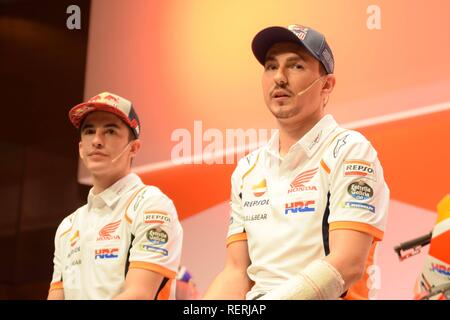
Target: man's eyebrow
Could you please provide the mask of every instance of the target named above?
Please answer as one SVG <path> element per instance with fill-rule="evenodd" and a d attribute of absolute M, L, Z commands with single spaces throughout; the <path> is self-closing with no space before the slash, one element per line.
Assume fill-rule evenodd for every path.
<path fill-rule="evenodd" d="M 270 61 L 276 60 L 275 59 L 274 55 L 269 55 L 268 57 L 267 55 L 265 62 Z"/>
<path fill-rule="evenodd" d="M 116 129 L 120 128 L 117 124 L 113 123 L 108 123 L 103 126 L 103 128 L 118 128 Z M 81 130 L 90 129 L 94 128 L 94 126 L 95 125 L 88 123 L 82 126 Z"/>
<path fill-rule="evenodd" d="M 286 60 L 289 62 L 296 61 L 300 60 L 306 62 L 306 60 L 302 56 L 298 54 L 298 55 L 294 57 L 290 57 Z"/>
<path fill-rule="evenodd" d="M 306 62 L 307 60 L 300 54 L 296 54 L 296 56 L 290 57 L 286 60 L 286 61 L 290 62 L 300 60 Z M 268 56 L 267 57 L 265 61 L 265 62 L 272 61 L 276 61 L 275 55 L 272 54 Z"/>
<path fill-rule="evenodd" d="M 92 124 L 83 124 L 81 128 L 81 130 L 90 129 L 94 127 Z"/>
<path fill-rule="evenodd" d="M 118 128 L 120 127 L 116 124 L 114 123 L 110 123 L 103 126 L 106 128 L 111 128 L 109 127 Z"/>

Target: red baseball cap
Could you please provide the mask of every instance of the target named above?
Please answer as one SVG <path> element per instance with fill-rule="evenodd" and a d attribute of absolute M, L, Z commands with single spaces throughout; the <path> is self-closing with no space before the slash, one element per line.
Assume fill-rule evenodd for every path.
<path fill-rule="evenodd" d="M 86 102 L 74 106 L 69 112 L 69 119 L 76 128 L 79 128 L 86 116 L 90 113 L 96 111 L 103 111 L 112 113 L 119 117 L 122 121 L 130 127 L 136 138 L 138 138 L 140 133 L 140 124 L 139 119 L 133 107 L 132 103 L 128 100 L 115 94 L 108 92 L 103 92 L 91 98 Z"/>

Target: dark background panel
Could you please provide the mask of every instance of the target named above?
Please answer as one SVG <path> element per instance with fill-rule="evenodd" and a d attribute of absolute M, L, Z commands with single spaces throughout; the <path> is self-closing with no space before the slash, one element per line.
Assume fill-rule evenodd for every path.
<path fill-rule="evenodd" d="M 77 152 L 78 134 L 68 121 L 67 113 L 70 107 L 82 101 L 83 96 L 89 21 L 90 1 L 50 1 L 0 0 L 0 85 L 3 123 L 0 127 L 0 193 L 2 198 L 0 202 L 0 250 L 2 259 L 0 265 L 0 299 L 42 299 L 46 297 L 52 272 L 53 240 L 56 229 L 61 220 L 85 202 L 88 188 L 77 183 L 77 173 L 78 159 Z M 81 30 L 70 30 L 66 27 L 67 7 L 74 4 L 81 8 Z"/>

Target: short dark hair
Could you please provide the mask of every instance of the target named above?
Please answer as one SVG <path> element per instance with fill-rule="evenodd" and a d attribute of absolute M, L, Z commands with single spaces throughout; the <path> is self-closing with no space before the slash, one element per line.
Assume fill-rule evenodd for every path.
<path fill-rule="evenodd" d="M 135 135 L 131 128 L 127 125 L 127 126 L 129 133 L 128 142 L 130 142 L 134 140 L 137 140 L 138 139 Z"/>
<path fill-rule="evenodd" d="M 327 75 L 327 72 L 323 64 L 319 61 L 319 72 L 320 76 L 324 76 Z"/>

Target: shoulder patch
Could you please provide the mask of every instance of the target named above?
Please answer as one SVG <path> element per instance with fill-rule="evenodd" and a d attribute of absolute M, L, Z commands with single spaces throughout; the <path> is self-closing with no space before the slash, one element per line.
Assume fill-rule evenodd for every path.
<path fill-rule="evenodd" d="M 343 138 L 338 138 L 336 142 L 333 150 L 333 154 L 334 158 L 338 158 L 337 157 L 342 147 L 347 143 L 346 140 L 349 135 L 350 134 L 347 134 L 342 137 Z"/>
<path fill-rule="evenodd" d="M 148 192 L 149 188 L 148 186 L 144 186 L 140 188 L 139 188 L 130 198 L 127 205 L 126 204 L 125 215 L 125 219 L 130 225 L 133 222 L 137 212 L 139 206 L 145 198 L 145 194 Z"/>
<path fill-rule="evenodd" d="M 256 166 L 256 165 L 258 162 L 260 153 L 258 151 L 256 158 L 247 170 L 243 173 L 242 177 L 241 190 L 243 187 L 243 183 L 246 176 L 251 173 Z"/>
<path fill-rule="evenodd" d="M 88 205 L 84 205 L 69 215 L 64 218 L 59 225 L 56 232 L 55 236 L 60 238 L 67 235 L 72 229 L 73 224 L 75 219 L 75 217 L 79 211 Z"/>

